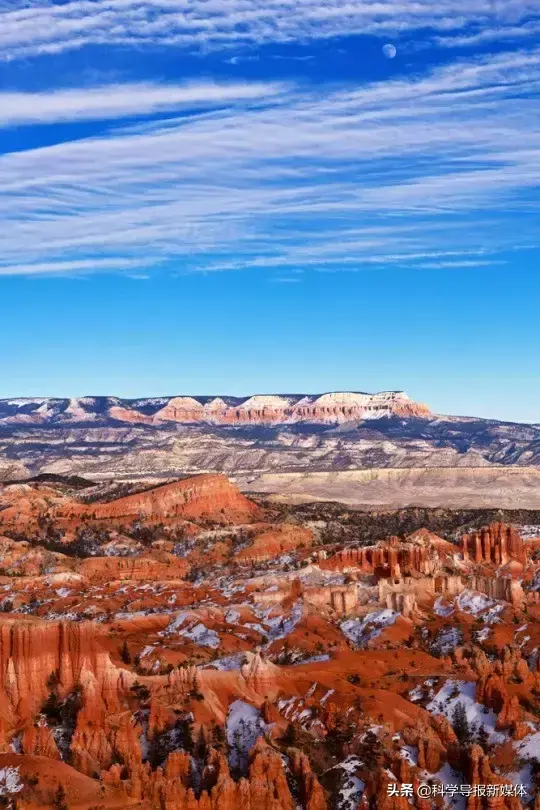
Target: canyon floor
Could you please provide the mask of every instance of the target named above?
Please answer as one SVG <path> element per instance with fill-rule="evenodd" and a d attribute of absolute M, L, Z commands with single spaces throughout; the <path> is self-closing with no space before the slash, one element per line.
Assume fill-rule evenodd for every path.
<path fill-rule="evenodd" d="M 7 484 L 0 491 L 0 804 L 20 810 L 126 808 L 169 810 L 398 810 L 446 807 L 461 810 L 540 808 L 540 509 L 422 507 L 357 509 L 346 503 L 269 497 L 263 492 L 246 495 L 224 475 L 205 474 L 161 484 L 57 477 Z"/>

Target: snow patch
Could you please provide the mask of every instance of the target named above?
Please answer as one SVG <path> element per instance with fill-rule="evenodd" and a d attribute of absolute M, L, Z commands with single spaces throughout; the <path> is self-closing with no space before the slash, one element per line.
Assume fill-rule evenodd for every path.
<path fill-rule="evenodd" d="M 433 686 L 435 682 L 433 679 L 427 679 L 421 684 L 420 684 L 413 689 L 409 691 L 409 700 L 412 702 L 417 702 L 423 699 L 427 695 L 430 699 L 434 697 L 434 691 Z"/>
<path fill-rule="evenodd" d="M 9 796 L 20 792 L 24 786 L 20 780 L 19 767 L 7 766 L 7 767 L 0 769 L 0 796 Z"/>
<path fill-rule="evenodd" d="M 463 634 L 458 628 L 450 627 L 446 627 L 441 629 L 437 635 L 430 648 L 432 652 L 444 656 L 449 653 L 462 643 L 463 639 Z"/>
<path fill-rule="evenodd" d="M 344 771 L 343 776 L 343 782 L 340 788 L 337 803 L 338 810 L 356 810 L 359 802 L 365 789 L 365 783 L 355 775 L 356 771 L 362 766 L 362 761 L 357 757 L 352 755 L 335 767 Z"/>
<path fill-rule="evenodd" d="M 427 771 L 420 771 L 422 782 L 430 783 L 431 782 L 438 782 L 446 787 L 452 785 L 460 785 L 464 783 L 462 774 L 453 770 L 447 762 L 438 772 L 432 774 Z M 457 792 L 455 795 L 446 797 L 446 806 L 450 807 L 454 810 L 466 810 L 467 802 L 467 797 Z"/>
<path fill-rule="evenodd" d="M 200 667 L 203 669 L 216 669 L 220 671 L 227 671 L 240 670 L 245 662 L 245 653 L 237 653 L 215 660 Z"/>
<path fill-rule="evenodd" d="M 448 617 L 454 613 L 454 609 L 450 603 L 446 602 L 446 601 L 441 595 L 436 601 L 434 605 L 434 610 L 437 615 L 444 617 Z"/>
<path fill-rule="evenodd" d="M 249 753 L 259 736 L 263 735 L 267 727 L 261 717 L 258 709 L 241 700 L 237 700 L 229 708 L 229 712 L 226 721 L 226 732 L 227 740 L 231 749 L 229 759 L 231 767 L 245 769 Z"/>
<path fill-rule="evenodd" d="M 388 609 L 385 609 L 368 614 L 364 619 L 349 619 L 342 622 L 340 626 L 343 633 L 358 646 L 363 646 L 375 638 L 379 636 L 383 629 L 392 625 L 400 614 Z"/>
<path fill-rule="evenodd" d="M 184 627 L 184 624 L 190 615 L 184 612 L 179 614 L 169 622 L 169 625 L 163 633 L 169 635 L 176 631 L 182 636 L 196 643 L 200 646 L 210 647 L 214 649 L 218 647 L 220 643 L 219 635 L 213 630 L 208 628 L 200 621 L 196 618 L 190 622 Z"/>
<path fill-rule="evenodd" d="M 475 683 L 449 679 L 425 708 L 431 713 L 444 715 L 451 723 L 456 706 L 460 702 L 463 706 L 470 726 L 484 727 L 489 736 L 489 741 L 494 744 L 504 742 L 506 738 L 505 734 L 495 731 L 497 716 L 493 711 L 475 701 L 476 687 Z"/>
<path fill-rule="evenodd" d="M 505 608 L 500 602 L 481 593 L 469 590 L 463 590 L 456 599 L 455 603 L 459 610 L 475 616 L 479 616 L 483 613 L 483 618 L 486 623 L 493 623 L 499 620 L 499 614 Z"/>
<path fill-rule="evenodd" d="M 268 636 L 271 642 L 280 639 L 285 638 L 292 632 L 303 616 L 303 604 L 302 600 L 297 600 L 292 607 L 289 616 L 284 616 L 280 615 L 274 616 L 269 615 L 276 609 L 272 606 L 261 610 L 254 610 L 255 615 L 261 620 L 264 626 L 260 624 L 246 625 Z"/>

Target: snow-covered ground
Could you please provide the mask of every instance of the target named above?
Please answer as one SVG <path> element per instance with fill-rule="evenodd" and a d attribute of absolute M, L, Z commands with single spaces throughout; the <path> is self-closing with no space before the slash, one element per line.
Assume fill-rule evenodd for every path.
<path fill-rule="evenodd" d="M 499 620 L 499 615 L 504 608 L 504 604 L 481 593 L 469 590 L 463 590 L 457 597 L 455 601 L 456 607 L 462 611 L 478 617 L 481 615 L 485 623 L 489 624 L 494 623 Z"/>
<path fill-rule="evenodd" d="M 475 726 L 479 729 L 482 725 L 488 734 L 491 743 L 503 743 L 507 737 L 504 733 L 495 731 L 495 726 L 497 715 L 491 710 L 475 701 L 476 687 L 475 683 L 450 679 L 446 681 L 442 688 L 426 707 L 430 713 L 443 715 L 451 722 L 458 702 L 463 705 L 467 718 L 470 727 Z"/>
<path fill-rule="evenodd" d="M 260 619 L 260 623 L 245 624 L 248 628 L 254 629 L 268 637 L 270 643 L 276 640 L 284 638 L 290 634 L 294 629 L 303 616 L 303 600 L 297 600 L 292 607 L 289 616 L 284 616 L 280 614 L 275 616 L 270 615 L 276 610 L 274 606 L 254 609 L 255 616 Z"/>
<path fill-rule="evenodd" d="M 531 525 L 516 526 L 519 533 L 524 540 L 527 540 L 532 538 L 536 538 L 540 537 L 540 525 L 533 524 Z"/>
<path fill-rule="evenodd" d="M 179 614 L 173 619 L 170 622 L 163 634 L 169 635 L 175 632 L 184 637 L 202 646 L 210 647 L 214 649 L 219 648 L 220 640 L 219 635 L 213 630 L 206 627 L 197 617 L 193 618 L 184 625 L 190 614 L 184 612 Z"/>
<path fill-rule="evenodd" d="M 335 768 L 343 771 L 343 779 L 337 800 L 337 810 L 356 810 L 360 799 L 365 789 L 365 783 L 354 774 L 363 763 L 357 756 L 350 755 Z"/>
<path fill-rule="evenodd" d="M 463 642 L 463 634 L 458 628 L 452 627 L 445 627 L 441 629 L 432 643 L 430 648 L 432 652 L 442 656 L 448 655 L 453 650 Z"/>
<path fill-rule="evenodd" d="M 432 781 L 439 782 L 446 787 L 460 785 L 465 783 L 462 774 L 453 770 L 447 762 L 438 772 L 432 774 L 427 771 L 420 771 L 422 781 L 427 782 Z M 467 802 L 467 797 L 459 792 L 452 796 L 448 795 L 445 796 L 445 805 L 453 810 L 466 810 Z"/>
<path fill-rule="evenodd" d="M 294 666 L 298 666 L 306 664 L 316 663 L 329 661 L 331 657 L 327 654 L 321 654 L 319 655 L 315 655 L 298 661 L 294 661 L 293 664 Z"/>
<path fill-rule="evenodd" d="M 20 792 L 24 786 L 20 780 L 19 767 L 8 766 L 0 769 L 0 796 L 4 797 L 11 796 Z"/>
<path fill-rule="evenodd" d="M 434 691 L 433 687 L 435 682 L 433 679 L 427 679 L 421 684 L 420 684 L 413 689 L 409 691 L 409 700 L 412 702 L 417 702 L 421 700 L 426 695 L 430 698 L 434 698 Z"/>
<path fill-rule="evenodd" d="M 474 632 L 474 641 L 481 643 L 487 640 L 491 632 L 490 627 L 485 627 L 480 630 Z"/>
<path fill-rule="evenodd" d="M 226 721 L 226 734 L 230 749 L 230 765 L 234 768 L 245 768 L 249 752 L 259 736 L 263 735 L 267 727 L 261 717 L 258 709 L 243 701 L 237 700 L 229 708 L 229 712 Z"/>
<path fill-rule="evenodd" d="M 400 755 L 403 759 L 407 761 L 413 766 L 417 766 L 418 760 L 418 749 L 412 746 L 404 745 L 400 750 Z"/>
<path fill-rule="evenodd" d="M 453 601 L 448 601 L 442 596 L 437 599 L 434 605 L 434 610 L 436 614 L 442 617 L 448 617 L 454 614 L 456 610 L 467 613 L 476 617 L 481 617 L 486 624 L 491 624 L 499 621 L 499 615 L 504 609 L 504 604 L 482 593 L 466 589 L 459 594 Z"/>
<path fill-rule="evenodd" d="M 340 626 L 343 633 L 358 646 L 363 646 L 378 636 L 379 636 L 383 629 L 392 625 L 400 614 L 388 609 L 383 609 L 369 614 L 363 619 L 348 619 L 342 622 Z"/>
<path fill-rule="evenodd" d="M 448 617 L 454 613 L 454 607 L 441 596 L 436 601 L 434 605 L 434 610 L 437 615 L 444 617 Z"/>
<path fill-rule="evenodd" d="M 515 786 L 523 785 L 532 796 L 534 795 L 533 778 L 532 770 L 530 760 L 535 759 L 540 759 L 540 732 L 535 731 L 533 727 L 532 732 L 515 745 L 516 755 L 516 763 L 519 763 L 520 767 L 514 771 L 504 774 Z"/>
<path fill-rule="evenodd" d="M 237 653 L 227 656 L 226 656 L 203 665 L 200 665 L 202 669 L 214 668 L 221 671 L 227 671 L 240 670 L 245 662 L 245 653 Z"/>

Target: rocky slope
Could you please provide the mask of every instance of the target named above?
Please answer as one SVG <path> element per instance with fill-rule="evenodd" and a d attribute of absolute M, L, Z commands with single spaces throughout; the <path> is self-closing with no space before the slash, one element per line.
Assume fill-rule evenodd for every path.
<path fill-rule="evenodd" d="M 6 485 L 0 492 L 0 804 L 20 810 L 84 810 L 134 808 L 141 810 L 426 810 L 538 810 L 540 782 L 540 535 L 535 513 L 506 514 L 514 523 L 482 522 L 482 514 L 416 510 L 393 515 L 353 513 L 338 505 L 273 506 L 253 503 L 222 476 L 206 475 L 115 496 L 99 487 L 85 489 L 80 481 Z M 387 536 L 385 526 L 394 526 L 400 535 Z M 404 529 L 425 520 L 427 528 Z"/>

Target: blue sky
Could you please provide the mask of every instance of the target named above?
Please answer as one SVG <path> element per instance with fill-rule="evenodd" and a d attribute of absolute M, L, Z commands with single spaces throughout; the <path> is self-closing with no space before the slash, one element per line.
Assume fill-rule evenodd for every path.
<path fill-rule="evenodd" d="M 0 396 L 112 394 L 123 396 L 194 393 L 404 389 L 437 411 L 540 422 L 540 399 L 538 303 L 540 142 L 540 13 L 536 0 L 379 0 L 297 0 L 76 0 L 66 3 L 0 1 L 0 295 L 2 299 Z M 388 42 L 398 51 L 392 60 L 382 52 Z"/>

